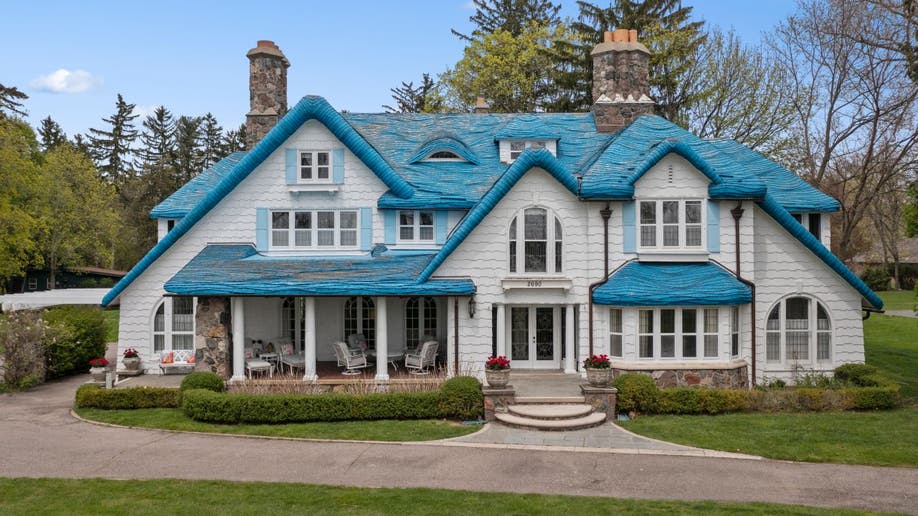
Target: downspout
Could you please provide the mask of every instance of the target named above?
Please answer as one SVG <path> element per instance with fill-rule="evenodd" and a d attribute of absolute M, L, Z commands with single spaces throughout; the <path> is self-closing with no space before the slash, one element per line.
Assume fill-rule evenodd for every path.
<path fill-rule="evenodd" d="M 756 315 L 755 311 L 756 299 L 756 288 L 753 282 L 743 278 L 741 274 L 741 264 L 740 257 L 741 253 L 740 242 L 740 220 L 744 212 L 742 205 L 742 201 L 739 201 L 736 207 L 730 211 L 735 223 L 735 274 L 737 280 L 747 285 L 751 290 L 750 313 L 751 349 L 751 387 L 756 386 L 756 371 L 757 357 L 756 334 Z"/>
<path fill-rule="evenodd" d="M 608 200 L 605 206 L 599 213 L 603 220 L 604 229 L 603 250 L 604 274 L 602 280 L 593 283 L 589 286 L 588 315 L 588 328 L 589 334 L 588 338 L 589 346 L 589 356 L 594 355 L 593 314 L 593 293 L 596 288 L 607 281 L 609 274 L 609 222 L 612 212 Z"/>
<path fill-rule="evenodd" d="M 454 376 L 459 376 L 458 367 L 459 369 L 459 301 L 458 297 L 454 297 L 454 365 Z"/>

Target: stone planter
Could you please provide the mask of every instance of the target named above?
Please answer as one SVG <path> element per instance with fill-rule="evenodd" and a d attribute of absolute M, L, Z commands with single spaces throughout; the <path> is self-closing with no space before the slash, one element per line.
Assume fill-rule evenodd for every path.
<path fill-rule="evenodd" d="M 612 368 L 586 368 L 587 376 L 587 380 L 590 386 L 597 387 L 609 387 L 612 377 Z"/>
<path fill-rule="evenodd" d="M 138 371 L 140 367 L 141 363 L 141 359 L 138 357 L 127 357 L 123 358 L 122 362 L 126 370 L 131 371 Z"/>
<path fill-rule="evenodd" d="M 93 381 L 98 382 L 105 382 L 106 380 L 107 367 L 91 367 L 90 371 Z"/>
<path fill-rule="evenodd" d="M 508 385 L 510 377 L 510 369 L 494 370 L 485 369 L 486 380 L 489 387 L 496 388 L 502 388 Z"/>

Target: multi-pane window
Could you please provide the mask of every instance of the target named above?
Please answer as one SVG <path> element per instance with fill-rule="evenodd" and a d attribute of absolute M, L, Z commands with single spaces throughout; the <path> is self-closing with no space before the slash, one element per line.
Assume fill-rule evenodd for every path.
<path fill-rule="evenodd" d="M 406 319 L 406 336 L 407 346 L 411 348 L 417 347 L 429 338 L 435 339 L 437 334 L 437 311 L 436 300 L 431 297 L 418 298 L 414 296 L 406 301 L 405 315 Z"/>
<path fill-rule="evenodd" d="M 734 306 L 731 311 L 730 333 L 731 335 L 731 356 L 735 357 L 739 357 L 739 307 Z"/>
<path fill-rule="evenodd" d="M 794 363 L 831 360 L 832 327 L 826 308 L 816 300 L 807 297 L 797 296 L 779 301 L 770 311 L 766 324 L 766 361 Z"/>
<path fill-rule="evenodd" d="M 550 212 L 543 208 L 527 208 L 521 216 L 515 217 L 510 224 L 509 237 L 509 272 L 514 273 L 518 272 L 529 273 L 561 273 L 563 269 L 562 227 L 559 219 L 550 216 Z"/>
<path fill-rule="evenodd" d="M 155 352 L 166 350 L 194 350 L 194 297 L 169 297 L 162 301 L 155 312 L 153 320 L 153 340 Z"/>
<path fill-rule="evenodd" d="M 313 211 L 298 210 L 294 211 L 271 211 L 271 228 L 270 243 L 272 249 L 289 249 L 339 247 L 356 247 L 358 243 L 358 212 L 349 210 L 331 211 Z"/>
<path fill-rule="evenodd" d="M 656 248 L 668 249 L 689 248 L 701 248 L 703 240 L 703 229 L 702 200 L 656 200 L 654 201 L 640 201 L 639 206 L 639 223 L 640 247 L 645 249 Z"/>
<path fill-rule="evenodd" d="M 704 332 L 704 356 L 707 358 L 713 358 L 718 356 L 718 327 L 719 311 L 715 308 L 709 308 L 703 310 L 704 324 L 703 330 Z"/>
<path fill-rule="evenodd" d="M 653 358 L 654 354 L 654 310 L 639 310 L 639 324 L 638 331 L 639 353 L 639 358 Z"/>
<path fill-rule="evenodd" d="M 513 141 L 510 141 L 510 162 L 512 162 L 519 158 L 523 151 L 528 148 L 535 149 L 542 149 L 547 148 L 547 142 L 543 140 L 517 140 Z"/>
<path fill-rule="evenodd" d="M 614 308 L 610 310 L 610 350 L 609 355 L 613 357 L 623 357 L 623 337 L 622 314 L 622 309 Z"/>
<path fill-rule="evenodd" d="M 344 338 L 346 339 L 352 335 L 363 335 L 369 349 L 375 349 L 376 333 L 376 315 L 375 304 L 372 298 L 368 297 L 351 297 L 345 301 L 344 308 Z"/>
<path fill-rule="evenodd" d="M 434 212 L 421 210 L 402 210 L 398 212 L 399 214 L 399 241 L 416 242 L 434 242 Z"/>
<path fill-rule="evenodd" d="M 330 159 L 331 152 L 327 151 L 300 151 L 299 182 L 328 182 L 331 180 L 330 169 L 331 164 Z"/>
<path fill-rule="evenodd" d="M 656 357 L 682 359 L 717 358 L 719 348 L 719 308 L 661 308 L 638 310 L 638 356 L 643 359 Z"/>

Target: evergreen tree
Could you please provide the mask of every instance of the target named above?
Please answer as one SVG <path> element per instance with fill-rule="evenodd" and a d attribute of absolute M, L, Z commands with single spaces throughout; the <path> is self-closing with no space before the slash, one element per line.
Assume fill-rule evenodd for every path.
<path fill-rule="evenodd" d="M 245 124 L 243 122 L 238 129 L 227 131 L 223 138 L 222 149 L 222 153 L 224 156 L 235 152 L 246 151 L 246 137 L 247 137 Z"/>
<path fill-rule="evenodd" d="M 383 106 L 388 112 L 411 113 L 439 112 L 442 108 L 443 100 L 437 93 L 436 89 L 437 87 L 436 82 L 431 79 L 429 74 L 424 73 L 422 77 L 422 82 L 416 88 L 412 82 L 402 82 L 401 87 L 394 88 L 390 89 L 393 99 L 396 103 L 396 107 L 392 107 L 388 105 Z"/>
<path fill-rule="evenodd" d="M 203 169 L 203 151 L 202 144 L 203 136 L 201 131 L 202 117 L 196 117 L 180 116 L 176 122 L 175 137 L 175 148 L 172 160 L 172 166 L 176 178 L 180 186 L 198 174 Z"/>
<path fill-rule="evenodd" d="M 92 158 L 92 152 L 89 144 L 84 136 L 80 134 L 75 134 L 72 139 L 69 143 L 74 149 L 84 154 L 88 157 Z"/>
<path fill-rule="evenodd" d="M 134 127 L 133 122 L 139 115 L 132 113 L 136 105 L 125 102 L 121 94 L 117 94 L 116 111 L 111 117 L 102 120 L 111 127 L 107 130 L 91 128 L 88 137 L 92 156 L 97 165 L 100 175 L 114 185 L 119 191 L 122 184 L 133 175 L 130 158 L 132 151 L 131 146 L 138 136 L 138 132 Z"/>
<path fill-rule="evenodd" d="M 561 21 L 558 15 L 561 5 L 556 5 L 550 0 L 472 0 L 477 10 L 469 19 L 476 26 L 471 35 L 465 35 L 453 29 L 451 33 L 466 41 L 471 41 L 499 30 L 508 32 L 515 37 L 520 36 L 528 27 L 530 23 L 550 28 Z"/>
<path fill-rule="evenodd" d="M 0 118 L 17 115 L 23 117 L 28 114 L 23 108 L 23 103 L 20 101 L 27 99 L 28 95 L 14 87 L 8 87 L 0 83 Z M 8 111 L 8 114 L 3 111 Z"/>
<path fill-rule="evenodd" d="M 202 152 L 202 165 L 204 169 L 209 167 L 224 157 L 222 146 L 223 142 L 223 130 L 216 119 L 213 114 L 208 112 L 203 118 L 201 123 L 202 143 L 203 147 Z"/>
<path fill-rule="evenodd" d="M 63 143 L 67 142 L 66 135 L 58 123 L 49 116 L 41 120 L 38 131 L 40 138 L 41 149 L 46 152 Z"/>
<path fill-rule="evenodd" d="M 144 175 L 151 170 L 160 170 L 172 161 L 172 154 L 175 143 L 175 124 L 172 113 L 163 106 L 158 106 L 143 122 L 143 130 L 140 136 L 141 146 L 138 150 L 139 161 L 138 165 L 143 169 Z"/>

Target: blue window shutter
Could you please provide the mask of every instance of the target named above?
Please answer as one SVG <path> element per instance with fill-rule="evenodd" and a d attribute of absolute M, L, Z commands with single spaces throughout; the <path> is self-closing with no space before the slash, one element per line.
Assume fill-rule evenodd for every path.
<path fill-rule="evenodd" d="M 636 253 L 636 228 L 635 205 L 635 201 L 628 201 L 623 203 L 622 209 L 623 229 L 623 253 Z"/>
<path fill-rule="evenodd" d="M 447 234 L 447 211 L 436 211 L 434 214 L 434 222 L 435 244 L 441 245 L 445 243 Z"/>
<path fill-rule="evenodd" d="M 387 245 L 394 245 L 396 242 L 397 220 L 397 210 L 384 210 L 384 243 Z"/>
<path fill-rule="evenodd" d="M 333 183 L 336 184 L 344 184 L 344 175 L 345 155 L 344 148 L 335 148 L 332 153 Z"/>
<path fill-rule="evenodd" d="M 360 208 L 360 226 L 361 230 L 360 245 L 361 250 L 369 251 L 372 246 L 372 231 L 373 227 L 372 222 L 372 208 Z"/>
<path fill-rule="evenodd" d="M 286 184 L 292 185 L 297 183 L 297 169 L 298 153 L 296 149 L 285 149 L 286 160 L 285 169 Z"/>
<path fill-rule="evenodd" d="M 720 252 L 720 242 L 721 238 L 720 233 L 720 211 L 718 202 L 709 200 L 707 203 L 707 243 L 709 252 Z"/>
<path fill-rule="evenodd" d="M 269 212 L 267 208 L 256 208 L 256 249 L 260 251 L 264 251 L 268 250 L 268 226 Z"/>

